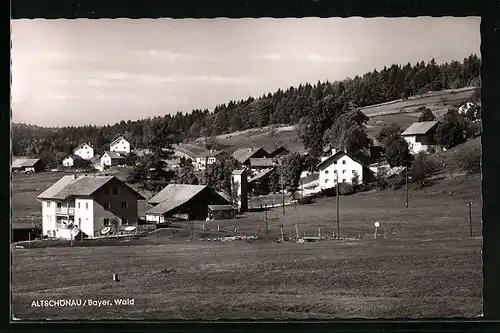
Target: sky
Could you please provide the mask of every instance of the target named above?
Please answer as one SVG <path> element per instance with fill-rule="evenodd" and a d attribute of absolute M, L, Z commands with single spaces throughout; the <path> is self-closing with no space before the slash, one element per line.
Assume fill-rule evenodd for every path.
<path fill-rule="evenodd" d="M 141 19 L 13 20 L 11 25 L 12 121 L 42 126 L 103 125 L 179 112 L 190 112 L 194 109 L 213 109 L 216 105 L 263 94 L 309 82 L 342 80 L 396 63 L 403 64 L 434 59 L 439 63 L 455 60 L 461 61 L 472 53 L 480 54 L 480 17 L 452 18 L 355 18 L 234 19 Z"/>

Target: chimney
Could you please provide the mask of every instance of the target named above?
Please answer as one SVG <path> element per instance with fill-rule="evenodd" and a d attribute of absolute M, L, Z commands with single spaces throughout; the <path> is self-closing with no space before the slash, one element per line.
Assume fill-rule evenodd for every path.
<path fill-rule="evenodd" d="M 232 174 L 232 183 L 236 186 L 237 204 L 240 212 L 244 212 L 248 210 L 248 187 L 246 170 L 234 170 Z"/>
<path fill-rule="evenodd" d="M 331 154 L 333 155 L 336 154 L 337 150 L 336 148 L 332 148 L 331 150 Z"/>

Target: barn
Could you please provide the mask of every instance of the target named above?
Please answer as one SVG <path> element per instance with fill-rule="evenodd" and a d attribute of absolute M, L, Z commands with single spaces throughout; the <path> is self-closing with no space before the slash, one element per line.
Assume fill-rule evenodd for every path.
<path fill-rule="evenodd" d="M 222 196 L 210 187 L 206 185 L 170 184 L 154 196 L 147 203 L 153 207 L 146 211 L 146 222 L 164 223 L 169 221 L 182 220 L 186 221 L 197 220 L 205 220 L 208 216 L 209 205 L 229 205 L 230 203 Z"/>
<path fill-rule="evenodd" d="M 12 171 L 15 172 L 33 172 L 31 173 L 43 171 L 43 163 L 41 159 L 16 158 L 13 158 L 12 165 Z"/>
<path fill-rule="evenodd" d="M 237 210 L 234 206 L 230 205 L 208 205 L 208 209 L 209 219 L 213 220 L 230 219 L 234 219 L 236 218 Z"/>

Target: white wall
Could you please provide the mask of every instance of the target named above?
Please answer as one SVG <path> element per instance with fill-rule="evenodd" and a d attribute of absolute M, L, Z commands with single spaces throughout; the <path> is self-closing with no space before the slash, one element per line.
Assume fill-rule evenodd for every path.
<path fill-rule="evenodd" d="M 146 221 L 159 223 L 163 223 L 165 222 L 165 218 L 162 216 L 154 215 L 150 215 L 146 214 Z"/>
<path fill-rule="evenodd" d="M 121 139 L 112 145 L 110 145 L 110 151 L 129 153 L 130 153 L 130 143 L 124 139 Z"/>
<path fill-rule="evenodd" d="M 69 157 L 65 158 L 62 162 L 62 165 L 65 167 L 72 167 L 74 164 L 73 158 Z"/>
<path fill-rule="evenodd" d="M 325 169 L 320 170 L 319 181 L 319 187 L 325 189 L 330 188 L 335 186 L 336 182 L 336 176 L 335 171 L 339 172 L 338 173 L 338 178 L 339 182 L 343 182 L 344 179 L 346 183 L 352 183 L 352 179 L 355 171 L 359 177 L 359 184 L 363 182 L 363 169 L 362 165 L 352 159 L 349 156 L 345 155 L 337 160 L 337 165 L 332 162 Z"/>
<path fill-rule="evenodd" d="M 85 199 L 77 198 L 75 201 L 75 225 L 80 228 L 86 234 L 90 237 L 93 237 L 95 232 L 94 223 L 93 199 Z M 81 218 L 81 224 L 79 223 Z"/>
<path fill-rule="evenodd" d="M 74 151 L 74 154 L 79 156 L 84 159 L 90 159 L 94 157 L 94 149 L 88 145 L 86 144 Z"/>
<path fill-rule="evenodd" d="M 45 201 L 45 200 L 41 202 L 42 206 L 42 234 L 45 235 L 50 236 L 54 236 L 52 232 L 56 230 L 55 223 L 56 225 L 56 206 L 55 202 L 49 201 Z M 50 203 L 50 207 L 47 207 L 47 203 Z M 48 233 L 50 230 L 50 234 Z"/>
<path fill-rule="evenodd" d="M 416 141 L 416 136 L 405 136 L 404 138 L 408 145 L 409 150 L 411 154 L 417 154 L 421 152 L 428 152 L 428 149 L 433 146 L 429 145 L 426 145 Z"/>
<path fill-rule="evenodd" d="M 105 152 L 101 158 L 101 166 L 110 166 L 112 165 L 112 161 L 111 157 L 107 154 Z"/>

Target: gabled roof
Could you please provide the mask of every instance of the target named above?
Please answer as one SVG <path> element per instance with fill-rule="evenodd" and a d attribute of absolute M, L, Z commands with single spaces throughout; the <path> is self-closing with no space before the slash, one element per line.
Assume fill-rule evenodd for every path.
<path fill-rule="evenodd" d="M 248 182 L 250 183 L 260 179 L 268 174 L 274 170 L 273 168 L 268 168 L 261 171 L 256 175 L 250 179 L 249 180 Z"/>
<path fill-rule="evenodd" d="M 93 148 L 90 143 L 83 143 L 81 144 L 74 149 L 73 148 L 73 152 L 74 152 L 79 149 L 83 147 L 84 145 L 88 145 L 89 147 Z"/>
<path fill-rule="evenodd" d="M 78 155 L 70 154 L 71 155 L 67 155 L 64 159 L 70 158 L 74 160 L 74 161 L 79 160 L 83 160 L 83 158 L 82 157 Z"/>
<path fill-rule="evenodd" d="M 225 151 L 221 150 L 217 150 L 215 151 L 207 151 L 203 152 L 197 156 L 200 158 L 207 157 L 214 157 L 218 156 L 222 154 L 228 154 Z"/>
<path fill-rule="evenodd" d="M 438 124 L 438 121 L 427 121 L 425 122 L 416 122 L 414 123 L 409 127 L 401 134 L 402 136 L 417 135 L 423 135 L 425 134 Z"/>
<path fill-rule="evenodd" d="M 287 151 L 285 152 L 290 153 L 290 150 L 282 146 L 280 146 L 276 148 L 271 152 L 270 151 L 269 156 L 274 156 L 282 151 Z"/>
<path fill-rule="evenodd" d="M 167 213 L 189 201 L 201 192 L 208 189 L 215 195 L 220 195 L 215 191 L 212 190 L 209 186 L 205 185 L 170 184 L 148 201 L 149 204 L 158 204 L 147 211 L 146 214 L 157 215 L 162 215 Z M 221 196 L 222 199 L 226 200 Z"/>
<path fill-rule="evenodd" d="M 272 167 L 275 165 L 272 159 L 270 158 L 250 158 L 250 166 L 253 167 Z"/>
<path fill-rule="evenodd" d="M 332 162 L 339 159 L 340 158 L 345 155 L 349 157 L 357 163 L 358 163 L 364 167 L 366 167 L 365 165 L 355 158 L 346 152 L 342 150 L 341 150 L 330 156 L 323 161 L 318 164 L 317 167 L 320 169 L 329 165 L 331 161 Z"/>
<path fill-rule="evenodd" d="M 261 151 L 263 151 L 267 157 L 268 153 L 262 148 L 240 148 L 233 152 L 232 157 L 234 158 L 241 163 L 245 163 L 246 162 L 257 153 Z"/>
<path fill-rule="evenodd" d="M 208 209 L 212 211 L 232 211 L 237 209 L 234 206 L 230 205 L 208 205 Z"/>
<path fill-rule="evenodd" d="M 128 140 L 127 140 L 121 136 L 111 142 L 110 145 L 111 146 L 117 142 L 118 141 L 123 140 L 127 142 L 128 144 Z"/>
<path fill-rule="evenodd" d="M 125 157 L 120 155 L 119 153 L 110 151 L 105 151 L 101 157 L 105 154 L 107 154 L 112 159 L 125 159 Z"/>
<path fill-rule="evenodd" d="M 232 200 L 230 196 L 223 192 L 219 191 L 217 191 L 217 195 L 218 194 L 224 199 L 228 202 L 231 202 Z"/>
<path fill-rule="evenodd" d="M 17 158 L 12 161 L 12 168 L 33 167 L 40 161 L 40 159 L 33 159 L 21 158 Z"/>
<path fill-rule="evenodd" d="M 141 200 L 145 199 L 144 197 L 114 176 L 81 175 L 76 177 L 70 175 L 68 176 L 64 176 L 50 187 L 39 195 L 37 199 L 47 199 L 64 200 L 69 197 L 74 196 L 90 196 L 106 184 L 112 180 L 118 181 L 123 185 L 127 187 L 136 194 L 137 197 Z"/>

